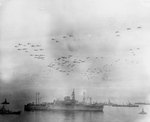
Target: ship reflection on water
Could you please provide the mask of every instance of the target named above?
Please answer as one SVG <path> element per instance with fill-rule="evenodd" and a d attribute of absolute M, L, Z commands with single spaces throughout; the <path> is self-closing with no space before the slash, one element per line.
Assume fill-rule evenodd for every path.
<path fill-rule="evenodd" d="M 23 113 L 18 116 L 14 115 L 8 116 L 0 116 L 0 122 L 140 122 L 137 120 L 143 120 L 145 116 L 146 118 L 148 115 L 149 114 L 142 115 L 138 113 L 140 112 L 143 107 L 143 106 L 137 107 L 117 107 L 105 106 L 104 112 L 84 111 L 27 111 L 21 112 Z M 145 106 L 147 108 L 144 108 L 145 111 L 148 112 L 148 107 L 150 106 Z"/>
<path fill-rule="evenodd" d="M 103 114 L 105 113 L 100 112 L 96 112 L 90 111 L 92 112 L 87 111 L 89 112 L 77 111 L 36 111 L 34 112 L 27 112 L 23 113 L 26 114 L 26 118 L 23 119 L 28 121 L 26 122 L 96 122 L 100 121 L 104 122 Z M 30 119 L 29 117 L 30 114 Z M 22 121 L 25 122 L 27 121 Z"/>
<path fill-rule="evenodd" d="M 64 116 L 63 122 L 71 122 L 69 121 L 74 122 L 78 122 L 76 121 L 81 122 L 85 122 L 83 121 L 87 122 L 91 122 L 97 120 L 95 119 L 99 120 L 99 116 L 101 118 L 101 122 L 103 117 L 102 115 L 103 113 L 96 112 L 90 111 L 91 112 L 87 111 L 89 112 L 77 111 L 70 111 L 72 112 L 64 111 L 66 112 L 62 112 L 62 116 Z"/>

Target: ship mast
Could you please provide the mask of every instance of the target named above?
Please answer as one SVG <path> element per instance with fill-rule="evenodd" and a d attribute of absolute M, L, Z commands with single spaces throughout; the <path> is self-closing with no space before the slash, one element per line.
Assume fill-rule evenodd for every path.
<path fill-rule="evenodd" d="M 83 92 L 83 103 L 85 103 L 85 92 Z"/>
<path fill-rule="evenodd" d="M 3 107 L 1 108 L 5 109 L 6 105 L 8 105 L 10 103 L 6 101 L 8 100 L 5 98 L 5 101 L 0 104 L 3 104 Z"/>
<path fill-rule="evenodd" d="M 75 101 L 75 92 L 73 88 L 72 96 L 72 100 L 75 104 L 76 99 Z"/>
<path fill-rule="evenodd" d="M 37 93 L 38 97 L 38 105 L 39 103 L 39 97 L 40 93 L 39 92 Z"/>
<path fill-rule="evenodd" d="M 36 106 L 37 104 L 37 91 L 36 93 Z"/>
<path fill-rule="evenodd" d="M 39 97 L 40 93 L 38 92 L 36 92 L 36 105 L 39 104 Z"/>

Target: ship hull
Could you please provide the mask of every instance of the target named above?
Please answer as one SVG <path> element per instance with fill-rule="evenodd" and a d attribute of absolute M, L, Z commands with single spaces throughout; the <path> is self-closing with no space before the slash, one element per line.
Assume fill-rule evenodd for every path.
<path fill-rule="evenodd" d="M 79 105 L 53 105 L 45 106 L 47 105 L 44 106 L 30 105 L 31 106 L 25 105 L 24 110 L 27 111 L 92 111 L 103 112 L 103 106 L 91 106 L 85 105 L 86 106 L 81 105 L 83 106 Z"/>
<path fill-rule="evenodd" d="M 76 105 L 52 105 L 48 108 L 51 110 L 57 110 L 70 111 L 99 111 L 103 112 L 103 106 L 88 106 L 84 105 L 86 106 Z"/>
<path fill-rule="evenodd" d="M 11 112 L 0 112 L 1 115 L 17 115 L 21 114 L 21 111 L 17 111 L 13 112 L 9 111 Z"/>
<path fill-rule="evenodd" d="M 112 107 L 140 107 L 137 105 L 112 105 Z"/>

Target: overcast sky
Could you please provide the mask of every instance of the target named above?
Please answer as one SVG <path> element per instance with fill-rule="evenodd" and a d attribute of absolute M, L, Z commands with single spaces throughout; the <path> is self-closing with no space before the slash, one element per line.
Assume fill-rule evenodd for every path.
<path fill-rule="evenodd" d="M 142 100 L 150 101 L 149 91 L 150 93 L 150 47 L 150 1 L 148 0 L 1 0 L 0 3 L 0 87 L 1 95 L 8 93 L 31 91 L 33 95 L 37 90 L 46 98 L 52 99 L 56 96 L 61 98 L 65 95 L 70 95 L 71 90 L 75 87 L 78 98 L 82 98 L 82 93 L 85 92 L 87 96 L 92 96 L 97 100 L 106 100 L 111 99 L 115 101 Z M 72 65 L 74 60 L 83 60 L 86 62 L 77 63 L 71 68 L 65 65 L 58 65 L 64 62 L 57 59 L 63 56 L 67 56 L 71 55 L 73 56 L 67 60 Z M 35 58 L 34 55 L 44 55 L 44 59 Z M 67 74 L 58 70 L 68 71 L 73 70 Z M 36 49 L 44 49 L 40 52 L 34 50 Z M 40 45 L 40 47 L 32 47 L 32 45 Z"/>

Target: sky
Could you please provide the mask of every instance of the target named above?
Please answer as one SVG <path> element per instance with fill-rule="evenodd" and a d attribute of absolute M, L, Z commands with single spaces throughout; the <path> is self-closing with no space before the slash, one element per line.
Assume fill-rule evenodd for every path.
<path fill-rule="evenodd" d="M 84 91 L 87 96 L 91 96 L 97 101 L 108 101 L 110 98 L 113 102 L 142 101 L 150 102 L 150 65 L 149 44 L 150 37 L 149 33 L 150 29 L 150 0 L 70 0 L 0 0 L 0 94 L 1 98 L 9 96 L 11 99 L 27 101 L 33 101 L 36 91 L 41 93 L 42 101 L 50 101 L 57 98 L 62 98 L 66 95 L 70 95 L 74 87 L 77 99 L 83 100 L 82 99 Z"/>

